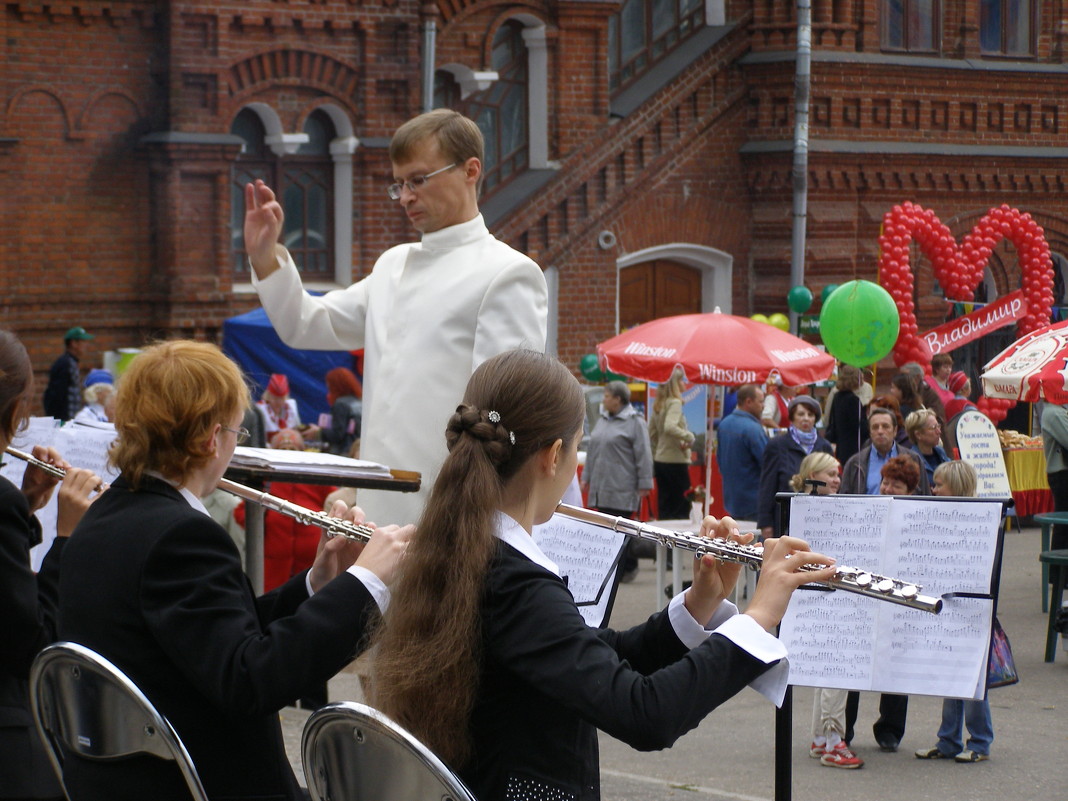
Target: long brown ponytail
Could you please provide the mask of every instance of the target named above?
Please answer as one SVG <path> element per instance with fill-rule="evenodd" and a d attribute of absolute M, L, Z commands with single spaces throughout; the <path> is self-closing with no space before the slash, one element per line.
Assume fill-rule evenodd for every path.
<path fill-rule="evenodd" d="M 470 752 L 469 721 L 479 680 L 481 630 L 480 606 L 487 566 L 495 549 L 493 526 L 503 489 L 530 458 L 558 439 L 569 446 L 582 423 L 585 405 L 580 387 L 568 370 L 555 359 L 535 351 L 509 351 L 484 362 L 470 378 L 463 401 L 447 423 L 446 438 L 450 452 L 439 473 L 392 592 L 392 599 L 378 636 L 372 676 L 372 703 L 414 733 L 443 759 L 459 767 Z"/>

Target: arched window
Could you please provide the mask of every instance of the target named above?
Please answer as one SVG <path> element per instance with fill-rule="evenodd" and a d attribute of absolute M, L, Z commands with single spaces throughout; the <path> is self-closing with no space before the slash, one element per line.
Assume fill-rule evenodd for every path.
<path fill-rule="evenodd" d="M 282 242 L 290 251 L 303 277 L 313 280 L 333 280 L 335 271 L 333 227 L 334 205 L 334 166 L 329 144 L 337 137 L 330 115 L 318 110 L 308 116 L 303 131 L 308 137 L 295 151 L 283 156 L 267 145 L 268 133 L 262 117 L 251 108 L 244 108 L 235 119 L 230 132 L 244 139 L 245 147 L 232 166 L 231 197 L 231 251 L 235 281 L 249 281 L 249 269 L 243 241 L 244 186 L 258 178 L 263 180 L 274 189 L 283 206 L 285 217 Z"/>
<path fill-rule="evenodd" d="M 473 94 L 460 104 L 460 110 L 479 124 L 485 140 L 484 179 L 484 192 L 489 193 L 528 167 L 529 146 L 528 52 L 523 36 L 524 24 L 514 20 L 508 20 L 499 29 L 494 38 L 492 52 L 492 68 L 499 76 L 488 89 Z M 446 99 L 451 91 L 444 79 L 440 84 L 442 98 Z"/>
<path fill-rule="evenodd" d="M 333 203 L 333 165 L 329 148 L 336 135 L 332 121 L 326 113 L 315 110 L 306 120 L 303 131 L 309 136 L 309 141 L 300 145 L 295 155 L 286 158 L 283 163 L 282 200 L 285 217 L 285 225 L 282 241 L 306 276 L 330 280 L 334 274 L 332 225 Z"/>
<path fill-rule="evenodd" d="M 705 0 L 625 0 L 620 11 L 609 19 L 609 69 L 610 87 L 613 92 L 624 89 L 675 49 L 680 44 L 705 25 Z"/>
<path fill-rule="evenodd" d="M 244 141 L 244 148 L 231 169 L 231 243 L 232 263 L 235 280 L 249 281 L 249 267 L 243 241 L 243 230 L 245 206 L 244 187 L 257 179 L 261 179 L 271 186 L 277 185 L 274 169 L 274 158 L 265 144 L 266 130 L 258 114 L 246 108 L 238 114 L 231 127 L 231 133 L 241 137 Z"/>

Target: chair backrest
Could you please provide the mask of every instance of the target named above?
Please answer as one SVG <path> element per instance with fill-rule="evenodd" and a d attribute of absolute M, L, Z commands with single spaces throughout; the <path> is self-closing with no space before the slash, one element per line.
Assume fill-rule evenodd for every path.
<path fill-rule="evenodd" d="M 377 710 L 355 702 L 339 702 L 327 705 L 314 713 L 307 721 L 302 735 L 302 761 L 309 791 L 313 801 L 476 801 L 475 797 L 445 764 L 411 734 Z"/>
<path fill-rule="evenodd" d="M 74 643 L 63 642 L 48 646 L 35 658 L 30 675 L 30 700 L 35 723 L 58 778 L 62 784 L 64 750 L 87 759 L 107 760 L 146 753 L 175 763 L 182 773 L 194 801 L 209 801 L 188 752 L 173 728 L 131 680 L 112 663 L 90 649 Z"/>

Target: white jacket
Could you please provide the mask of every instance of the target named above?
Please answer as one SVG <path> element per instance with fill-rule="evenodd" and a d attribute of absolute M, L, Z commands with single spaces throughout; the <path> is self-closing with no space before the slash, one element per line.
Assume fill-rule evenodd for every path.
<path fill-rule="evenodd" d="M 532 260 L 491 236 L 480 214 L 470 221 L 424 235 L 421 242 L 392 247 L 380 257 L 370 275 L 348 288 L 313 297 L 304 292 L 297 269 L 287 251 L 278 245 L 281 269 L 255 284 L 264 308 L 282 340 L 294 347 L 335 350 L 364 348 L 364 408 L 361 433 L 361 458 L 423 474 L 420 493 L 359 490 L 359 503 L 370 520 L 381 524 L 415 522 L 447 451 L 444 436 L 446 423 L 462 399 L 469 376 L 482 361 L 517 346 L 544 351 L 547 313 L 547 288 L 542 270 Z"/>

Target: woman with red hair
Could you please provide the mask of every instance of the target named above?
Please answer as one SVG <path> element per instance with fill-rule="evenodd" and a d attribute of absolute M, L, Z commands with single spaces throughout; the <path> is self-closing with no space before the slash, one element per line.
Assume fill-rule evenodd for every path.
<path fill-rule="evenodd" d="M 331 422 L 329 426 L 324 426 L 320 432 L 323 441 L 329 444 L 330 453 L 348 455 L 355 440 L 359 438 L 362 419 L 362 386 L 352 371 L 343 367 L 338 367 L 331 370 L 326 374 L 327 400 L 331 408 Z"/>

